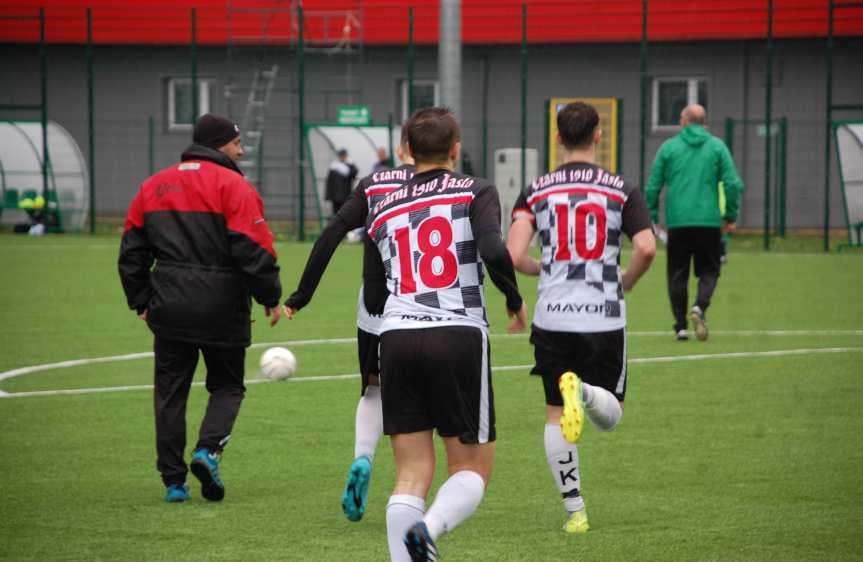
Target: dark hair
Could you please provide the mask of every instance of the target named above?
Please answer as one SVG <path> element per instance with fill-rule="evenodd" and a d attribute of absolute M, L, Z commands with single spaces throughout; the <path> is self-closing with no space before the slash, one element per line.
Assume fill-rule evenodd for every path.
<path fill-rule="evenodd" d="M 337 156 L 341 157 L 343 156 L 347 156 L 348 152 L 346 149 L 342 148 L 343 149 L 339 149 L 337 153 Z"/>
<path fill-rule="evenodd" d="M 565 148 L 570 150 L 587 148 L 592 141 L 594 133 L 599 124 L 599 116 L 596 110 L 592 105 L 582 102 L 574 102 L 567 105 L 558 112 L 557 118 L 558 131 Z"/>
<path fill-rule="evenodd" d="M 406 124 L 407 136 L 409 149 L 416 162 L 437 163 L 446 161 L 450 151 L 456 142 L 460 141 L 460 131 L 459 126 L 451 110 L 445 107 L 428 107 L 417 110 L 410 118 Z"/>

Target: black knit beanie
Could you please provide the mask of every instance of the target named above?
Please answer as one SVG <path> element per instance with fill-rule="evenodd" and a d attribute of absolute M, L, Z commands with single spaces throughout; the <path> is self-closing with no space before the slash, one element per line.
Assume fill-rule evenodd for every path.
<path fill-rule="evenodd" d="M 205 114 L 198 119 L 194 127 L 193 138 L 194 143 L 218 150 L 218 149 L 227 144 L 239 136 L 239 129 L 237 125 L 228 119 L 212 114 Z"/>

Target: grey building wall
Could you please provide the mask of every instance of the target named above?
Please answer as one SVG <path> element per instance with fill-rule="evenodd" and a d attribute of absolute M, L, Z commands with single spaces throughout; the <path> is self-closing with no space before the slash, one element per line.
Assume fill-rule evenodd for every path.
<path fill-rule="evenodd" d="M 122 215 L 139 183 L 149 174 L 148 118 L 155 118 L 155 168 L 171 165 L 191 139 L 190 131 L 170 131 L 167 119 L 167 79 L 190 76 L 189 47 L 125 46 L 95 47 L 96 150 L 96 209 L 103 215 Z M 545 100 L 552 97 L 619 97 L 623 103 L 622 173 L 639 184 L 639 44 L 581 44 L 530 47 L 528 63 L 528 146 L 543 150 L 545 143 Z M 774 52 L 773 115 L 788 117 L 788 227 L 819 227 L 823 221 L 825 49 L 823 40 L 776 41 Z M 270 214 L 281 218 L 295 215 L 297 114 L 296 93 L 296 61 L 290 48 L 229 50 L 223 47 L 200 47 L 197 77 L 212 81 L 211 110 L 241 120 L 253 70 L 258 60 L 279 65 L 279 76 L 268 112 L 264 146 L 264 192 Z M 725 117 L 763 119 L 765 50 L 763 41 L 651 43 L 649 72 L 653 76 L 699 77 L 708 81 L 708 113 L 713 133 L 723 137 Z M 306 121 L 332 121 L 340 104 L 368 104 L 377 123 L 385 123 L 389 114 L 400 121 L 401 101 L 398 83 L 405 78 L 406 49 L 399 47 L 367 48 L 352 54 L 308 53 L 306 60 Z M 518 46 L 470 47 L 464 49 L 462 136 L 477 171 L 482 172 L 482 119 L 485 100 L 488 119 L 487 174 L 493 175 L 492 153 L 496 148 L 520 146 L 520 63 Z M 83 46 L 50 46 L 48 64 L 49 117 L 67 128 L 87 155 L 86 66 Z M 764 142 L 754 126 L 738 128 L 734 142 L 735 160 L 747 186 L 741 209 L 740 225 L 759 228 L 763 223 Z M 0 89 L 0 104 L 38 102 L 39 91 L 37 45 L 1 45 L 0 71 L 5 87 Z M 863 38 L 845 38 L 839 40 L 834 55 L 834 103 L 863 103 Z M 437 48 L 425 46 L 416 49 L 415 79 L 436 79 Z M 831 196 L 831 225 L 844 226 L 841 198 L 835 172 Z M 672 133 L 650 131 L 646 144 L 646 176 L 656 150 Z M 0 118 L 38 118 L 38 114 L 4 112 Z M 483 99 L 484 64 L 488 75 L 488 99 Z M 834 117 L 863 118 L 863 113 L 844 113 Z M 226 97 L 227 86 L 233 82 L 232 97 Z"/>

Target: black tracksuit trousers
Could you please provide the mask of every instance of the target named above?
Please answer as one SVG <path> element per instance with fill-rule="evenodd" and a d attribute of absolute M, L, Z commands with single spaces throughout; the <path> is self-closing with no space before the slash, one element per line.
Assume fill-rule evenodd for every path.
<path fill-rule="evenodd" d="M 694 272 L 698 280 L 698 286 L 695 304 L 705 312 L 708 308 L 720 274 L 721 232 L 719 227 L 681 227 L 668 229 L 667 256 L 667 274 L 669 298 L 675 321 L 674 328 L 675 332 L 687 328 L 688 296 L 688 286 L 690 270 L 690 262 L 694 260 Z"/>
<path fill-rule="evenodd" d="M 196 448 L 203 447 L 213 451 L 221 451 L 229 437 L 244 396 L 244 371 L 245 347 L 211 347 L 161 338 L 157 336 L 154 343 L 155 361 L 155 385 L 154 398 L 157 458 L 157 468 L 166 486 L 185 482 L 188 469 L 184 459 L 186 440 L 186 406 L 200 351 L 203 355 L 207 369 L 206 386 L 210 396 L 200 430 Z"/>

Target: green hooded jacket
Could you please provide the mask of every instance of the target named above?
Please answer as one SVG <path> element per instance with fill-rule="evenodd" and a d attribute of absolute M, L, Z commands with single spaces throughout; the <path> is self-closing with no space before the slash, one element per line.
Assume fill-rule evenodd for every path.
<path fill-rule="evenodd" d="M 732 222 L 736 222 L 740 195 L 744 187 L 737 173 L 728 148 L 720 139 L 707 132 L 700 124 L 689 124 L 678 134 L 664 142 L 658 151 L 652 167 L 646 191 L 647 201 L 653 223 L 659 224 L 659 195 L 664 185 L 668 186 L 665 202 L 667 228 L 694 226 L 721 227 L 723 219 Z M 720 212 L 719 189 L 724 189 L 725 201 L 724 215 Z"/>

